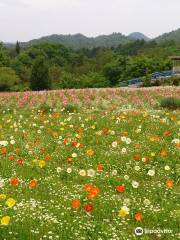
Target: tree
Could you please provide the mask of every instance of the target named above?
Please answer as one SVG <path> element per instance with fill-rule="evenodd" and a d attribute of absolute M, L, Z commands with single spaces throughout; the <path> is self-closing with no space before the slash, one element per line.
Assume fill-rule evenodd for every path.
<path fill-rule="evenodd" d="M 16 43 L 16 54 L 19 55 L 20 51 L 20 45 L 18 41 Z"/>
<path fill-rule="evenodd" d="M 8 67 L 0 67 L 0 91 L 12 91 L 14 90 L 16 85 L 17 85 L 19 81 L 18 77 L 13 69 L 12 69 Z"/>
<path fill-rule="evenodd" d="M 47 64 L 44 58 L 45 57 L 38 57 L 35 61 L 33 65 L 30 80 L 30 86 L 32 90 L 42 90 L 49 89 L 51 88 L 51 84 L 49 74 L 49 69 Z"/>

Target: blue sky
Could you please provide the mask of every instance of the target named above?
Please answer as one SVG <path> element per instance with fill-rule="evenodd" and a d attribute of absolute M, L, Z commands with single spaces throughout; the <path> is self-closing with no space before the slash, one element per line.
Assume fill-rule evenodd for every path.
<path fill-rule="evenodd" d="M 0 40 L 8 42 L 25 41 L 47 35 L 54 34 L 70 34 L 81 33 L 90 36 L 95 36 L 103 34 L 109 34 L 113 32 L 120 32 L 126 35 L 132 32 L 137 31 L 142 32 L 150 37 L 155 37 L 165 32 L 168 32 L 180 28 L 180 17 L 179 13 L 180 5 L 180 0 L 0 0 Z"/>

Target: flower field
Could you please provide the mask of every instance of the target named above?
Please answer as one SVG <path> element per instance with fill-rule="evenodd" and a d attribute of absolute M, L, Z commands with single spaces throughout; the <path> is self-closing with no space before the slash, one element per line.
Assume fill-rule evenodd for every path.
<path fill-rule="evenodd" d="M 180 111 L 170 111 L 160 108 L 159 101 L 162 97 L 180 97 L 180 88 L 127 89 L 97 89 L 15 93 L 0 93 L 0 240 L 43 240 L 47 239 L 58 240 L 129 240 L 138 239 L 149 240 L 154 239 L 173 240 L 180 239 L 179 231 L 180 225 L 180 183 L 179 179 L 180 171 Z M 145 233 L 140 236 L 136 235 L 134 230 L 138 227 L 157 231 Z M 165 234 L 161 230 L 168 230 Z"/>

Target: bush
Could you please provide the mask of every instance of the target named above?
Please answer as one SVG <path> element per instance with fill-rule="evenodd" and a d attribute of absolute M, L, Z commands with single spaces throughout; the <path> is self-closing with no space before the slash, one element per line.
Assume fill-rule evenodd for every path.
<path fill-rule="evenodd" d="M 19 83 L 19 79 L 14 70 L 8 67 L 0 67 L 0 91 L 14 91 L 14 89 L 17 85 Z"/>
<path fill-rule="evenodd" d="M 180 98 L 176 98 L 170 97 L 169 98 L 165 98 L 161 100 L 160 105 L 162 108 L 166 108 L 172 110 L 180 109 Z"/>

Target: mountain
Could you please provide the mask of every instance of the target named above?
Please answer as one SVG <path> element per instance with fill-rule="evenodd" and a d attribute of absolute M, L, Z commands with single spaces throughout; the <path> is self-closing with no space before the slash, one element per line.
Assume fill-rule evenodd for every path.
<path fill-rule="evenodd" d="M 21 46 L 25 46 L 40 43 L 45 42 L 49 42 L 49 41 L 53 42 L 57 42 L 61 43 L 66 46 L 69 47 L 76 49 L 85 48 L 104 47 L 116 47 L 120 44 L 125 44 L 132 41 L 130 38 L 125 36 L 120 33 L 112 33 L 114 34 L 107 35 L 103 35 L 95 37 L 87 37 L 81 34 L 69 35 L 59 35 L 55 34 L 53 35 L 47 36 L 37 39 L 32 40 L 28 42 L 21 43 Z"/>
<path fill-rule="evenodd" d="M 153 40 L 156 40 L 158 42 L 171 41 L 180 42 L 180 27 L 179 29 L 172 31 L 168 33 L 165 33 L 158 37 Z"/>
<path fill-rule="evenodd" d="M 148 41 L 151 39 L 142 33 L 138 32 L 134 32 L 130 34 L 129 33 L 128 37 L 135 40 L 143 40 Z"/>

